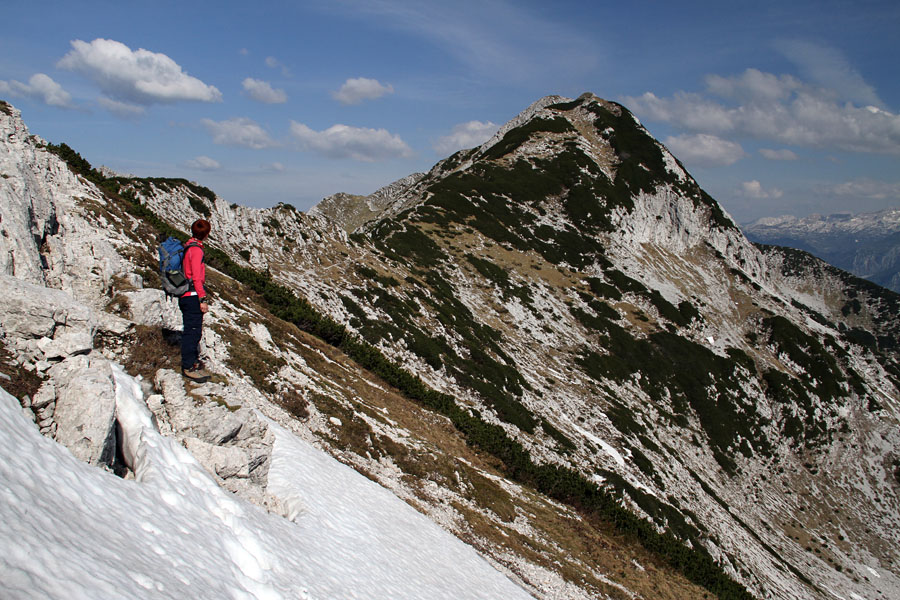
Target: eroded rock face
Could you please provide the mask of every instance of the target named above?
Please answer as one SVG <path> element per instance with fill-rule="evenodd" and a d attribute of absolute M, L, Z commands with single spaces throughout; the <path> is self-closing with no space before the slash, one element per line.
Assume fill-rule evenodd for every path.
<path fill-rule="evenodd" d="M 177 299 L 168 298 L 164 292 L 158 289 L 147 288 L 134 291 L 123 292 L 123 296 L 128 299 L 130 316 L 135 323 L 152 327 L 160 327 L 164 329 L 177 330 L 182 327 L 182 317 L 178 307 Z"/>
<path fill-rule="evenodd" d="M 266 503 L 265 489 L 273 442 L 273 437 L 254 411 L 240 405 L 248 399 L 235 395 L 236 389 L 220 384 L 210 383 L 199 386 L 185 383 L 181 375 L 171 370 L 161 369 L 156 373 L 155 386 L 163 393 L 148 398 L 148 405 L 156 417 L 162 433 L 176 437 L 223 487 L 261 505 Z"/>
<path fill-rule="evenodd" d="M 0 297 L 0 324 L 8 336 L 27 339 L 51 339 L 60 334 L 85 334 L 91 339 L 98 326 L 97 319 L 90 308 L 76 301 L 64 291 L 48 288 L 6 275 L 0 275 L 0 287 L 5 291 Z"/>
<path fill-rule="evenodd" d="M 57 427 L 55 437 L 57 441 L 67 447 L 77 458 L 94 465 L 112 465 L 116 451 L 116 394 L 109 361 L 99 356 L 75 356 L 53 367 L 49 373 L 56 390 L 55 408 L 53 418 Z"/>
<path fill-rule="evenodd" d="M 37 363 L 39 370 L 46 370 L 51 364 L 75 355 L 89 353 L 94 345 L 94 338 L 98 331 L 105 331 L 117 335 L 123 334 L 131 326 L 129 322 L 114 315 L 98 311 L 91 306 L 73 298 L 68 292 L 39 285 L 6 275 L 0 275 L 0 324 L 7 345 L 16 350 L 25 361 Z"/>

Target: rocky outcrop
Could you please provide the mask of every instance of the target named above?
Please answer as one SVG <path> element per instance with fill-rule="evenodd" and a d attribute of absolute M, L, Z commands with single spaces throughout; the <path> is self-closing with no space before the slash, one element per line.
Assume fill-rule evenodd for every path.
<path fill-rule="evenodd" d="M 178 305 L 177 300 L 166 296 L 162 290 L 150 288 L 122 292 L 122 296 L 128 301 L 127 309 L 132 322 L 151 327 L 159 327 L 163 329 L 178 330 L 182 327 L 182 317 Z"/>
<path fill-rule="evenodd" d="M 160 430 L 163 434 L 172 436 L 186 447 L 222 486 L 261 505 L 266 503 L 265 488 L 273 441 L 267 427 L 254 410 L 241 406 L 242 399 L 228 386 L 212 382 L 199 386 L 184 383 L 182 376 L 170 370 L 161 370 L 156 373 L 155 386 L 162 392 L 147 399 L 148 406 L 156 417 Z"/>
<path fill-rule="evenodd" d="M 16 350 L 23 365 L 44 372 L 54 363 L 74 355 L 89 353 L 93 347 L 94 337 L 100 331 L 121 335 L 129 328 L 129 322 L 114 315 L 96 310 L 91 306 L 77 300 L 65 291 L 45 287 L 5 275 L 0 275 L 0 287 L 5 291 L 0 297 L 0 324 L 7 345 Z"/>
<path fill-rule="evenodd" d="M 66 291 L 79 300 L 99 306 L 100 298 L 114 276 L 123 271 L 123 262 L 108 237 L 98 236 L 93 228 L 86 228 L 80 214 L 86 204 L 102 210 L 106 202 L 102 193 L 94 186 L 73 173 L 65 162 L 47 150 L 47 142 L 30 134 L 16 109 L 7 112 L 0 111 L 0 272 L 34 284 L 46 284 Z"/>
<path fill-rule="evenodd" d="M 0 111 L 0 287 L 0 339 L 22 368 L 36 372 L 43 382 L 33 396 L 21 398 L 23 408 L 44 434 L 55 439 L 85 463 L 119 470 L 115 379 L 112 360 L 128 355 L 122 341 L 135 324 L 166 330 L 180 330 L 182 320 L 177 305 L 160 290 L 145 288 L 134 264 L 117 250 L 135 242 L 125 231 L 127 220 L 109 211 L 108 199 L 91 183 L 78 176 L 38 138 L 29 134 L 17 110 Z M 161 370 L 156 381 L 162 393 L 148 397 L 160 427 L 192 451 L 221 485 L 260 504 L 266 503 L 265 490 L 272 440 L 265 425 L 251 408 L 240 408 L 241 402 L 227 385 L 213 385 L 186 391 L 178 373 Z M 222 222 L 241 228 L 260 230 L 259 240 L 265 240 L 263 221 L 281 225 L 273 216 L 248 209 L 240 214 L 219 200 L 214 204 Z M 175 223 L 191 223 L 190 200 L 197 201 L 186 188 L 173 194 L 185 204 Z M 302 227 L 303 216 L 299 220 L 283 218 L 285 225 Z M 287 218 L 295 215 L 294 211 L 282 210 Z M 112 304 L 118 315 L 105 310 Z M 170 212 L 181 204 L 172 201 Z M 292 229 L 300 241 L 305 237 Z"/>
<path fill-rule="evenodd" d="M 112 466 L 115 458 L 117 444 L 116 431 L 116 395 L 109 361 L 103 357 L 75 356 L 51 368 L 48 374 L 49 378 L 44 387 L 49 385 L 55 388 L 55 409 L 52 415 L 56 425 L 55 439 L 70 450 L 75 457 L 91 464 Z"/>
<path fill-rule="evenodd" d="M 323 217 L 329 221 L 338 225 L 347 233 L 351 233 L 366 224 L 378 219 L 402 197 L 407 194 L 426 176 L 422 173 L 415 173 L 390 184 L 380 189 L 368 196 L 363 196 L 340 193 L 327 197 L 309 210 L 308 215 Z"/>

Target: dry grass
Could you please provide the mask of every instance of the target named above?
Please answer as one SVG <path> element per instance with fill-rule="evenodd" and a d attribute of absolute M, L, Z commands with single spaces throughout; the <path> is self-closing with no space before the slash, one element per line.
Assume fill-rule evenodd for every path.
<path fill-rule="evenodd" d="M 27 370 L 19 366 L 15 361 L 11 352 L 0 344 L 0 373 L 8 377 L 0 377 L 0 388 L 2 388 L 20 401 L 26 396 L 32 397 L 42 384 L 42 379 L 37 373 Z"/>
<path fill-rule="evenodd" d="M 116 293 L 108 303 L 105 308 L 106 311 L 127 319 L 131 319 L 131 305 L 129 299 L 122 294 Z"/>
<path fill-rule="evenodd" d="M 153 381 L 157 371 L 162 368 L 180 370 L 180 347 L 172 340 L 167 339 L 162 329 L 140 325 L 135 325 L 133 331 L 126 336 L 125 345 L 128 349 L 124 361 L 125 370 L 133 375 L 141 375 L 146 381 Z"/>

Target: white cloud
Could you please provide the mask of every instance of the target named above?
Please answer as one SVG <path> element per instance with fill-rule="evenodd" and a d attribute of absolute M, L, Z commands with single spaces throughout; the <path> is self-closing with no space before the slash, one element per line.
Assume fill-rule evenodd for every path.
<path fill-rule="evenodd" d="M 269 104 L 274 104 L 285 103 L 288 99 L 285 91 L 281 89 L 275 89 L 268 82 L 251 78 L 245 78 L 242 83 L 244 89 L 252 99 Z"/>
<path fill-rule="evenodd" d="M 885 106 L 876 91 L 850 63 L 846 56 L 835 48 L 805 41 L 794 40 L 781 42 L 776 45 L 787 58 L 797 66 L 804 77 L 829 90 L 833 91 L 841 98 L 864 105 Z"/>
<path fill-rule="evenodd" d="M 265 63 L 268 67 L 273 69 L 280 68 L 281 72 L 285 77 L 290 75 L 289 69 L 277 59 L 274 57 L 270 56 L 265 59 Z"/>
<path fill-rule="evenodd" d="M 499 126 L 492 122 L 483 122 L 475 120 L 456 125 L 450 134 L 439 138 L 432 148 L 440 155 L 446 156 L 461 149 L 470 148 L 481 145 L 497 132 Z"/>
<path fill-rule="evenodd" d="M 365 100 L 371 100 L 379 98 L 385 95 L 394 93 L 394 88 L 390 85 L 385 85 L 374 79 L 364 78 L 353 78 L 347 80 L 338 91 L 331 94 L 335 99 L 345 105 L 358 104 Z"/>
<path fill-rule="evenodd" d="M 775 150 L 773 149 L 764 149 L 759 149 L 759 153 L 764 157 L 770 160 L 790 161 L 797 160 L 798 156 L 792 151 L 788 149 Z"/>
<path fill-rule="evenodd" d="M 71 42 L 73 49 L 57 63 L 58 67 L 82 74 L 96 84 L 104 94 L 115 100 L 142 105 L 188 101 L 218 102 L 222 100 L 222 95 L 218 89 L 186 74 L 179 65 L 166 55 L 142 49 L 134 51 L 120 42 L 106 39 L 96 39 L 89 43 L 77 39 Z"/>
<path fill-rule="evenodd" d="M 278 162 L 274 162 L 263 166 L 263 169 L 267 171 L 272 172 L 280 173 L 285 171 L 285 167 L 282 163 Z"/>
<path fill-rule="evenodd" d="M 777 199 L 783 197 L 783 192 L 777 188 L 773 188 L 765 189 L 757 179 L 752 181 L 742 182 L 737 192 L 738 196 L 751 199 Z"/>
<path fill-rule="evenodd" d="M 492 81 L 519 82 L 552 76 L 557 82 L 564 76 L 582 76 L 594 68 L 604 54 L 595 36 L 586 35 L 579 29 L 553 17 L 549 12 L 510 0 L 493 0 L 474 4 L 467 2 L 419 2 L 408 0 L 346 0 L 330 3 L 331 8 L 368 23 L 375 23 L 384 30 L 396 30 L 419 37 L 457 59 L 467 74 Z"/>
<path fill-rule="evenodd" d="M 314 151 L 333 158 L 349 158 L 366 162 L 371 162 L 401 157 L 411 157 L 413 153 L 409 146 L 398 136 L 392 134 L 384 129 L 359 128 L 338 124 L 322 131 L 315 131 L 304 124 L 291 120 L 290 132 L 299 143 L 302 149 Z"/>
<path fill-rule="evenodd" d="M 213 142 L 222 145 L 242 146 L 254 149 L 260 149 L 274 147 L 278 145 L 258 123 L 248 118 L 234 118 L 218 122 L 205 118 L 201 123 L 213 137 Z"/>
<path fill-rule="evenodd" d="M 692 135 L 672 136 L 665 139 L 665 144 L 674 155 L 684 163 L 703 167 L 714 166 L 725 166 L 733 164 L 745 156 L 745 152 L 739 144 L 708 134 L 696 134 Z"/>
<path fill-rule="evenodd" d="M 0 81 L 0 93 L 32 98 L 40 101 L 48 105 L 66 108 L 72 108 L 71 95 L 49 76 L 43 73 L 37 73 L 32 76 L 26 84 L 15 80 L 8 81 Z"/>
<path fill-rule="evenodd" d="M 113 100 L 104 96 L 100 96 L 97 101 L 103 108 L 120 117 L 125 118 L 133 118 L 141 116 L 147 111 L 144 106 L 137 105 Z"/>
<path fill-rule="evenodd" d="M 184 165 L 188 168 L 204 171 L 213 171 L 221 169 L 221 164 L 217 161 L 207 156 L 202 156 L 202 155 L 195 158 L 185 161 Z"/>
<path fill-rule="evenodd" d="M 822 186 L 819 192 L 834 196 L 853 199 L 882 200 L 889 200 L 900 201 L 900 183 L 896 182 L 890 182 L 878 181 L 867 179 L 860 179 L 828 186 Z"/>
<path fill-rule="evenodd" d="M 744 102 L 762 101 L 769 102 L 788 99 L 792 92 L 803 87 L 802 83 L 791 76 L 787 75 L 778 76 L 750 68 L 740 75 L 732 77 L 724 77 L 716 75 L 708 75 L 705 79 L 708 92 L 721 97 L 733 99 Z"/>
<path fill-rule="evenodd" d="M 729 78 L 713 76 L 707 78 L 708 93 L 733 101 L 728 105 L 705 94 L 678 92 L 668 99 L 647 92 L 641 96 L 624 98 L 624 103 L 646 120 L 664 121 L 691 132 L 733 137 L 744 136 L 792 145 L 859 152 L 900 154 L 900 116 L 874 106 L 857 107 L 850 103 L 839 103 L 834 92 L 803 83 L 789 76 L 778 77 L 751 69 L 741 75 Z"/>

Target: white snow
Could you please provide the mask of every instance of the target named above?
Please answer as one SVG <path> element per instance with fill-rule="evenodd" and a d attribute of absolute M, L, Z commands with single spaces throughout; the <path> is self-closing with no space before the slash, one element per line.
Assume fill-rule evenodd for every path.
<path fill-rule="evenodd" d="M 114 367 L 118 414 L 124 435 L 124 452 L 135 467 L 135 481 L 125 480 L 75 459 L 66 449 L 42 435 L 22 413 L 15 398 L 0 389 L 0 596 L 12 598 L 159 598 L 262 599 L 299 598 L 529 598 L 527 593 L 492 567 L 474 551 L 385 490 L 272 423 L 277 436 L 270 472 L 270 490 L 293 509 L 294 522 L 268 513 L 220 489 L 188 451 L 156 431 L 136 380 Z"/>
<path fill-rule="evenodd" d="M 625 460 L 621 453 L 604 440 L 585 429 L 575 424 L 572 420 L 567 417 L 563 416 L 566 421 L 583 436 L 598 446 L 616 462 L 619 467 L 625 467 Z"/>

